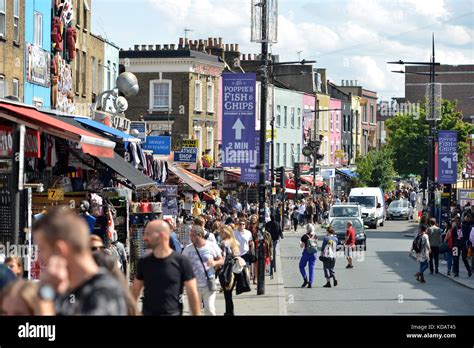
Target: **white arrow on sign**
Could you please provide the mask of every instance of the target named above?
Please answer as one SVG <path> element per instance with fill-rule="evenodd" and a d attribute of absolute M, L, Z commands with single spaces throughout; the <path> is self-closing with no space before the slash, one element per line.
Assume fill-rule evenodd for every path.
<path fill-rule="evenodd" d="M 241 140 L 242 138 L 242 131 L 245 130 L 245 126 L 244 125 L 241 121 L 239 117 L 233 126 L 232 129 L 236 130 L 235 131 L 235 139 L 237 140 Z"/>
<path fill-rule="evenodd" d="M 440 160 L 443 162 L 448 164 L 448 169 L 451 169 L 452 165 L 452 159 L 448 157 L 444 157 Z"/>

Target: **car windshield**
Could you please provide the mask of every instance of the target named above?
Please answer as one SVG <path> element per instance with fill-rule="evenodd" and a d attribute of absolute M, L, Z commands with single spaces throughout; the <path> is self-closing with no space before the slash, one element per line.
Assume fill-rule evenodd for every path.
<path fill-rule="evenodd" d="M 357 207 L 334 206 L 332 209 L 332 216 L 337 217 L 358 217 L 359 215 L 359 208 Z"/>
<path fill-rule="evenodd" d="M 363 206 L 371 208 L 374 208 L 375 206 L 375 197 L 363 196 L 353 196 L 349 197 L 349 199 L 350 202 L 354 202 L 358 203 Z"/>
<path fill-rule="evenodd" d="M 389 208 L 403 208 L 408 207 L 408 202 L 405 200 L 399 200 L 391 202 Z"/>
<path fill-rule="evenodd" d="M 351 221 L 354 228 L 357 231 L 362 229 L 362 225 L 360 221 L 358 220 L 337 219 L 334 219 L 331 224 L 334 229 L 337 230 L 345 229 L 348 221 Z"/>

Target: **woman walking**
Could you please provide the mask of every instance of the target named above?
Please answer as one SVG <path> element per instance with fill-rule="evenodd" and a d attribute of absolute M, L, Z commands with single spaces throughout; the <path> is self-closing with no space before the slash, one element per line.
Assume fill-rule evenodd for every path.
<path fill-rule="evenodd" d="M 323 287 L 327 288 L 331 288 L 330 280 L 333 279 L 333 285 L 337 287 L 338 283 L 335 277 L 336 250 L 338 240 L 336 236 L 335 237 L 335 232 L 332 226 L 327 227 L 327 235 L 324 237 L 321 249 L 322 251 L 322 255 L 320 259 L 323 263 L 324 274 L 327 282 Z"/>
<path fill-rule="evenodd" d="M 424 271 L 429 268 L 429 262 L 431 250 L 429 242 L 429 238 L 427 234 L 427 227 L 424 223 L 420 228 L 420 231 L 413 242 L 412 249 L 416 254 L 416 258 L 419 263 L 420 261 L 420 271 L 415 274 L 416 279 L 421 283 L 425 283 L 424 275 Z"/>
<path fill-rule="evenodd" d="M 301 237 L 300 244 L 301 248 L 303 248 L 303 252 L 299 264 L 299 269 L 304 281 L 301 287 L 305 287 L 312 288 L 312 284 L 314 280 L 314 269 L 316 260 L 317 250 L 317 238 L 315 232 L 314 226 L 311 224 L 307 224 L 306 229 L 306 234 Z M 309 279 L 308 279 L 305 268 L 308 263 L 309 265 Z"/>
<path fill-rule="evenodd" d="M 293 211 L 291 215 L 292 220 L 293 224 L 294 232 L 298 231 L 297 230 L 299 219 L 299 211 L 297 206 L 295 206 Z"/>
<path fill-rule="evenodd" d="M 225 269 L 228 262 L 232 262 L 239 254 L 240 250 L 239 242 L 235 239 L 233 231 L 231 227 L 226 226 L 221 229 L 220 235 L 221 239 L 220 247 L 223 253 L 224 263 L 223 269 Z M 224 316 L 234 316 L 234 306 L 232 297 L 232 293 L 235 285 L 235 281 L 232 281 L 226 286 L 223 285 L 223 289 L 225 301 L 225 311 Z"/>

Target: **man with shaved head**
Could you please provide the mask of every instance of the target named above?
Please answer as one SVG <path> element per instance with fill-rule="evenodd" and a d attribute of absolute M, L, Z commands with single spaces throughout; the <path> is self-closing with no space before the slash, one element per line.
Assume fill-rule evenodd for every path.
<path fill-rule="evenodd" d="M 171 232 L 168 222 L 161 220 L 154 220 L 147 224 L 145 229 L 144 240 L 146 247 L 153 250 L 150 254 L 140 259 L 137 266 L 137 274 L 132 286 L 132 294 L 137 299 L 144 287 L 143 314 L 157 316 L 178 316 L 182 315 L 183 309 L 182 300 L 183 288 L 186 287 L 190 310 L 193 315 L 200 315 L 200 304 L 198 296 L 197 285 L 192 266 L 188 258 L 177 253 L 171 248 L 169 243 Z"/>

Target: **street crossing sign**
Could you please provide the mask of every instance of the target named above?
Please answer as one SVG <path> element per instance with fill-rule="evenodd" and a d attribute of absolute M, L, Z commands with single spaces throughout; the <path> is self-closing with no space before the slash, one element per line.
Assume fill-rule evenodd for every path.
<path fill-rule="evenodd" d="M 438 176 L 438 184 L 455 184 L 457 181 L 457 166 L 458 162 L 457 145 L 457 131 L 438 131 L 438 154 L 437 158 Z"/>

